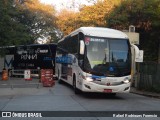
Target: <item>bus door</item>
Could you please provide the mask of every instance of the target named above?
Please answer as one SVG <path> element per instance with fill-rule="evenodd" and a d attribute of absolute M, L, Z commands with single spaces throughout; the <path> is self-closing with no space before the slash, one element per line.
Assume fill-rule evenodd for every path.
<path fill-rule="evenodd" d="M 62 63 L 62 68 L 61 69 L 62 71 L 61 72 L 62 76 L 61 77 L 66 80 L 67 80 L 67 70 L 68 72 L 67 68 L 68 70 L 68 65 L 66 63 Z"/>
<path fill-rule="evenodd" d="M 61 67 L 61 75 L 62 79 L 68 80 L 67 79 L 67 75 L 68 67 L 67 56 L 69 56 L 65 53 L 63 53 L 61 59 L 62 66 Z"/>
<path fill-rule="evenodd" d="M 73 61 L 71 56 L 67 54 L 63 56 L 62 57 L 63 62 L 62 65 L 62 70 L 61 68 L 62 72 L 61 70 L 62 76 L 62 78 L 68 80 L 70 80 L 72 76 L 72 61 Z"/>

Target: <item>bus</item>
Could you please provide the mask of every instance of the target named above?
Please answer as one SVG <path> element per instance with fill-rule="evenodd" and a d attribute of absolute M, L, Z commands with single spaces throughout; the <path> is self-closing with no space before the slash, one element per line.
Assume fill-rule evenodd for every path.
<path fill-rule="evenodd" d="M 44 69 L 53 69 L 54 72 L 55 70 L 54 71 L 55 66 L 55 62 L 56 46 L 58 45 L 51 43 L 53 44 L 40 44 L 22 45 L 9 47 L 5 48 L 5 49 L 9 50 L 4 57 L 1 62 L 5 69 L 7 69 L 12 70 L 11 74 L 14 76 L 23 76 L 23 74 L 24 70 L 28 69 L 32 70 L 31 71 L 32 76 L 38 76 L 39 74 L 39 70 Z M 3 61 L 4 59 L 4 63 Z"/>
<path fill-rule="evenodd" d="M 73 86 L 75 94 L 82 92 L 80 91 L 87 92 L 91 92 L 106 93 L 116 95 L 116 93 L 122 92 L 126 93 L 130 91 L 131 77 L 131 66 L 132 62 L 131 49 L 131 45 L 129 41 L 128 36 L 122 32 L 117 30 L 107 28 L 95 27 L 81 27 L 63 38 L 59 41 L 57 45 L 56 60 L 56 67 L 55 74 L 57 77 L 59 82 L 63 81 Z"/>

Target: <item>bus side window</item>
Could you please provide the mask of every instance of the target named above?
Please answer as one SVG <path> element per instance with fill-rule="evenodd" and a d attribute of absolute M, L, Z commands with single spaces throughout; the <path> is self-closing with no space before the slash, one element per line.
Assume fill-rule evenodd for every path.
<path fill-rule="evenodd" d="M 78 53 L 78 35 L 74 35 L 76 36 L 72 36 L 71 39 L 71 44 L 72 48 L 71 49 L 71 53 L 76 54 Z M 77 57 L 77 56 L 76 55 L 76 57 Z"/>
<path fill-rule="evenodd" d="M 57 54 L 61 54 L 61 51 L 59 47 L 57 47 Z"/>

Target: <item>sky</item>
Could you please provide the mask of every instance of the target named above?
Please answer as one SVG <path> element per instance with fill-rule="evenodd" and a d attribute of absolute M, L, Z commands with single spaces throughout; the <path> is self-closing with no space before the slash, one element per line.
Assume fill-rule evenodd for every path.
<path fill-rule="evenodd" d="M 55 6 L 56 10 L 58 10 L 59 12 L 59 10 L 64 8 L 71 9 L 71 8 L 70 7 L 73 3 L 74 5 L 74 6 L 78 7 L 78 5 L 83 5 L 81 4 L 90 5 L 93 3 L 89 3 L 85 0 L 44 0 L 40 0 L 41 2 L 46 4 L 50 4 L 54 6 Z M 76 8 L 73 9 L 72 7 L 72 10 L 79 10 Z M 73 1 L 74 1 L 76 2 L 74 3 Z"/>

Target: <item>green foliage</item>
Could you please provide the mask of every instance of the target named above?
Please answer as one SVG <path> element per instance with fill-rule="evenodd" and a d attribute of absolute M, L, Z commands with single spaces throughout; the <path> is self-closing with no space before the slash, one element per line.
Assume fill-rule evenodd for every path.
<path fill-rule="evenodd" d="M 129 25 L 134 25 L 136 28 L 136 32 L 139 32 L 140 34 L 140 48 L 144 50 L 144 60 L 147 61 L 157 61 L 158 57 L 158 47 L 160 39 L 159 35 L 160 31 L 158 28 L 160 28 L 160 21 L 159 23 L 160 17 L 160 0 L 123 0 L 123 2 L 112 11 L 110 15 L 106 17 L 106 21 L 107 25 L 105 26 L 121 30 L 129 29 L 128 28 Z"/>
<path fill-rule="evenodd" d="M 24 24 L 20 23 L 18 19 L 19 15 L 19 11 L 17 10 L 13 4 L 13 0 L 1 0 L 0 3 L 0 17 L 1 15 L 0 24 L 0 46 L 12 45 L 23 44 L 27 43 L 32 40 L 31 39 L 31 38 L 29 34 L 27 34 L 28 29 L 26 28 Z"/>
<path fill-rule="evenodd" d="M 160 17 L 160 0 L 97 0 L 99 1 L 93 0 L 88 0 L 94 3 L 93 5 L 89 6 L 85 6 L 81 7 L 80 12 L 75 12 L 66 10 L 62 10 L 56 17 L 56 12 L 53 6 L 41 4 L 38 0 L 0 0 L 0 47 L 10 45 L 29 44 L 34 43 L 41 38 L 40 40 L 47 39 L 47 42 L 57 42 L 60 37 L 62 37 L 62 33 L 65 35 L 69 34 L 72 31 L 82 26 L 95 26 L 108 27 L 117 29 L 121 30 L 128 29 L 128 25 L 134 25 L 136 28 L 136 32 L 140 32 L 140 48 L 144 50 L 145 61 L 157 61 L 158 56 L 158 47 L 160 40 L 160 21 L 159 23 Z"/>
<path fill-rule="evenodd" d="M 119 5 L 121 0 L 98 0 L 97 2 L 94 0 L 88 0 L 94 3 L 94 5 L 89 6 L 85 6 L 81 7 L 80 11 L 79 12 L 75 12 L 66 10 L 62 10 L 57 16 L 58 20 L 57 19 L 57 24 L 58 28 L 64 33 L 64 35 L 70 34 L 69 33 L 78 28 L 84 26 L 89 26 L 104 27 L 106 23 L 105 21 L 105 17 L 109 15 L 109 14 L 116 5 Z"/>
<path fill-rule="evenodd" d="M 147 61 L 157 61 L 158 57 L 158 47 L 160 40 L 160 35 L 159 37 L 160 31 L 160 21 L 159 23 L 160 17 L 160 0 L 102 0 L 104 1 L 98 0 L 98 2 L 95 2 L 94 5 L 88 6 L 83 6 L 78 13 L 65 10 L 64 12 L 64 10 L 58 14 L 57 19 L 58 17 L 57 24 L 57 25 L 62 32 L 66 35 L 78 28 L 84 26 L 94 26 L 99 27 L 97 26 L 113 28 L 120 30 L 128 30 L 129 25 L 134 25 L 136 28 L 136 32 L 140 33 L 140 44 L 139 48 L 144 50 L 144 60 Z"/>
<path fill-rule="evenodd" d="M 55 23 L 56 18 L 55 17 L 55 11 L 53 7 L 48 5 L 41 4 L 39 1 L 40 0 L 26 0 L 28 1 L 23 0 L 19 1 L 20 0 L 1 0 L 0 3 L 0 18 L 1 16 L 0 23 L 0 47 L 3 46 L 18 45 L 23 44 L 23 45 L 27 44 L 31 44 L 35 43 L 38 38 L 47 39 L 45 38 L 50 37 L 51 40 L 49 41 L 53 42 L 57 41 L 58 37 L 56 34 L 57 31 Z"/>
<path fill-rule="evenodd" d="M 27 0 L 26 2 L 25 0 L 23 4 L 17 4 L 17 6 L 19 9 L 19 10 L 23 11 L 23 16 L 24 16 L 21 20 L 22 23 L 26 25 L 29 29 L 29 33 L 32 37 L 34 40 L 38 40 L 38 38 L 45 39 L 49 37 L 53 40 L 51 41 L 54 42 L 58 39 L 58 36 L 56 36 L 56 32 L 57 32 L 55 23 L 56 19 L 55 15 L 55 11 L 54 7 L 40 3 L 39 0 Z"/>

